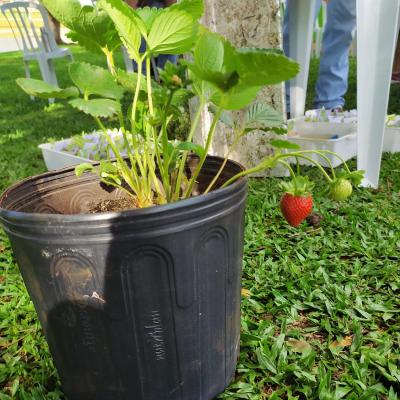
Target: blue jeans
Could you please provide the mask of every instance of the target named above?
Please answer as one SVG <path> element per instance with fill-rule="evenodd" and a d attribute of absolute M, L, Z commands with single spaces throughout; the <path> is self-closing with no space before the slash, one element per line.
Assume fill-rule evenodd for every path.
<path fill-rule="evenodd" d="M 356 26 L 356 0 L 330 0 L 327 5 L 327 22 L 324 30 L 318 77 L 315 89 L 314 107 L 328 109 L 345 105 L 344 96 L 347 90 L 348 84 L 349 61 L 348 58 L 349 48 L 352 41 L 352 33 Z M 284 52 L 289 55 L 289 24 L 290 2 L 299 0 L 287 0 L 287 5 L 284 20 L 283 38 Z M 316 16 L 321 6 L 321 0 L 317 0 L 315 14 Z M 289 88 L 288 83 L 286 89 L 288 104 Z"/>

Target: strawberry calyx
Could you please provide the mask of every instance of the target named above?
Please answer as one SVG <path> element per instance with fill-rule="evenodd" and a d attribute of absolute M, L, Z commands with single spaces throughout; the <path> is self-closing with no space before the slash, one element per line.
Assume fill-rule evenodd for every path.
<path fill-rule="evenodd" d="M 314 187 L 314 183 L 310 181 L 308 177 L 300 176 L 295 176 L 288 182 L 280 182 L 280 186 L 285 192 L 294 196 L 299 196 L 306 197 L 311 196 L 313 187 Z"/>
<path fill-rule="evenodd" d="M 342 171 L 336 175 L 336 180 L 343 179 L 350 181 L 352 185 L 356 187 L 360 185 L 364 177 L 365 171 L 363 170 L 358 170 L 354 171 Z M 334 184 L 335 182 L 336 181 L 332 182 Z"/>

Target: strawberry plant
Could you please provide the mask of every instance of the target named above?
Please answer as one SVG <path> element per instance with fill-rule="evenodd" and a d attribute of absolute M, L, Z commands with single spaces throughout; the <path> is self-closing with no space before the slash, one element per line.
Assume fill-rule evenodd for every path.
<path fill-rule="evenodd" d="M 99 0 L 94 7 L 81 7 L 78 0 L 41 0 L 52 15 L 71 30 L 70 37 L 91 51 L 104 54 L 107 60 L 108 70 L 87 63 L 77 62 L 71 63 L 68 70 L 74 86 L 62 88 L 32 79 L 17 79 L 18 84 L 26 93 L 39 97 L 67 99 L 71 106 L 93 117 L 103 135 L 114 158 L 101 162 L 98 167 L 88 163 L 77 167 L 76 172 L 78 176 L 87 171 L 97 173 L 104 184 L 120 188 L 127 196 L 133 197 L 139 208 L 173 202 L 193 196 L 198 179 L 217 129 L 217 123 L 221 121 L 231 127 L 233 140 L 220 169 L 203 193 L 213 190 L 232 151 L 242 137 L 252 131 L 259 130 L 281 134 L 286 132 L 281 115 L 267 105 L 254 102 L 259 91 L 266 86 L 280 83 L 294 77 L 299 69 L 298 64 L 284 56 L 279 50 L 252 48 L 237 48 L 221 36 L 208 30 L 198 22 L 203 12 L 203 0 L 183 0 L 165 9 L 146 8 L 134 10 L 121 0 Z M 290 168 L 285 159 L 296 157 L 309 159 L 309 153 L 284 140 L 275 140 L 270 143 L 277 149 L 273 155 L 269 155 L 257 166 L 238 174 L 221 185 L 226 186 L 243 176 L 280 164 Z M 179 106 L 193 96 L 198 97 L 198 106 L 186 141 L 176 142 L 168 139 L 168 127 L 173 116 L 179 114 Z M 151 58 L 163 54 L 184 54 L 192 54 L 178 65 L 168 64 L 159 75 L 161 80 L 155 81 L 151 75 Z M 201 113 L 206 105 L 213 111 L 213 117 L 204 147 L 191 142 L 198 126 Z M 130 74 L 116 68 L 113 53 L 123 44 L 138 67 L 138 73 Z M 127 156 L 122 153 L 104 125 L 104 119 L 118 119 Z M 187 177 L 185 168 L 189 153 L 194 153 L 198 159 L 196 169 Z M 122 111 L 121 101 L 124 95 L 130 96 L 131 104 L 126 114 Z M 234 118 L 236 110 L 245 110 L 243 118 Z M 332 182 L 336 179 L 333 171 L 331 179 L 318 163 L 320 169 Z M 286 149 L 296 150 L 289 154 Z M 147 44 L 141 47 L 142 39 Z"/>

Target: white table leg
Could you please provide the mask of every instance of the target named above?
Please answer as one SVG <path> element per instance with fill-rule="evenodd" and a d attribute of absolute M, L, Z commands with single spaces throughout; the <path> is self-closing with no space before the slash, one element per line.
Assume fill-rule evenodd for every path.
<path fill-rule="evenodd" d="M 314 26 L 315 0 L 291 0 L 290 8 L 289 23 L 289 56 L 300 64 L 301 69 L 298 75 L 290 81 L 290 110 L 291 118 L 304 115 L 310 58 L 311 52 L 313 28 Z"/>
<path fill-rule="evenodd" d="M 365 177 L 362 186 L 378 187 L 386 115 L 389 97 L 391 73 L 398 31 L 400 0 L 357 0 L 357 79 L 358 87 L 357 94 L 358 124 L 358 169 L 365 170 Z"/>

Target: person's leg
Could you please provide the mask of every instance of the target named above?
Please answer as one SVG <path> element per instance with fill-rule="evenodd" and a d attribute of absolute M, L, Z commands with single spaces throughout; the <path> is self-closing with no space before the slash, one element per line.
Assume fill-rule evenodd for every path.
<path fill-rule="evenodd" d="M 157 67 L 161 69 L 163 69 L 167 61 L 172 62 L 170 63 L 176 64 L 178 60 L 178 55 L 162 54 L 157 57 Z"/>
<path fill-rule="evenodd" d="M 344 96 L 347 90 L 349 63 L 348 58 L 349 48 L 352 41 L 352 33 L 356 25 L 356 0 L 330 0 L 327 6 L 327 21 L 324 32 L 318 79 L 316 86 L 316 95 L 314 101 L 315 108 L 328 108 L 342 107 L 344 104 Z"/>

